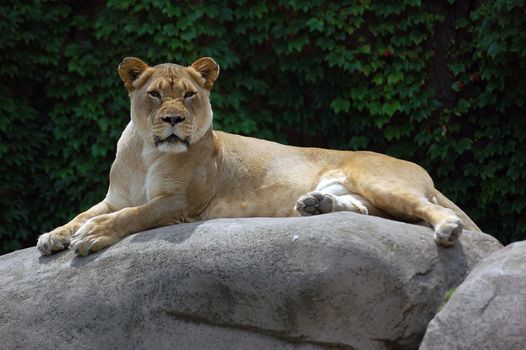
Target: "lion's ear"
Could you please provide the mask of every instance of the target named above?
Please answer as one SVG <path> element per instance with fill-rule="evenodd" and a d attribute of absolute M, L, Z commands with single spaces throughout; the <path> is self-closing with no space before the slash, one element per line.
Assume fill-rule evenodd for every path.
<path fill-rule="evenodd" d="M 218 78 L 220 69 L 219 65 L 210 57 L 203 57 L 194 62 L 191 66 L 191 68 L 195 69 L 200 75 L 202 79 L 200 83 L 206 90 L 210 91 L 216 79 Z"/>
<path fill-rule="evenodd" d="M 118 73 L 125 86 L 129 92 L 133 91 L 135 88 L 132 83 L 149 67 L 146 63 L 139 59 L 134 57 L 125 57 L 118 67 Z"/>

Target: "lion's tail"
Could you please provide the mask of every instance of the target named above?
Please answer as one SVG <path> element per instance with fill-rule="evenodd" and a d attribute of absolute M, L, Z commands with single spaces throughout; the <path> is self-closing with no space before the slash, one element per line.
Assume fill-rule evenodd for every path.
<path fill-rule="evenodd" d="M 470 217 L 466 214 L 456 205 L 439 191 L 435 189 L 434 191 L 434 195 L 436 199 L 438 204 L 442 206 L 453 210 L 456 214 L 462 221 L 464 225 L 464 229 L 477 232 L 482 232 L 482 230 L 472 221 Z"/>

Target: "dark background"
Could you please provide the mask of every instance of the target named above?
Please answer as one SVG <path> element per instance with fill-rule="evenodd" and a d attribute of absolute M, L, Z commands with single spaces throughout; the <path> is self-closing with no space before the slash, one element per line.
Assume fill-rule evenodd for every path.
<path fill-rule="evenodd" d="M 525 194 L 526 130 L 526 13 L 524 1 L 340 1 L 200 1 L 54 1 L 0 2 L 0 254 L 35 244 L 37 236 L 64 222 L 104 198 L 117 139 L 129 119 L 128 96 L 115 71 L 122 58 L 136 55 L 151 64 L 174 62 L 187 65 L 202 56 L 212 56 L 222 68 L 211 95 L 217 129 L 275 140 L 295 145 L 374 150 L 419 163 L 429 171 L 439 189 L 463 208 L 483 229 L 505 243 L 526 238 Z"/>

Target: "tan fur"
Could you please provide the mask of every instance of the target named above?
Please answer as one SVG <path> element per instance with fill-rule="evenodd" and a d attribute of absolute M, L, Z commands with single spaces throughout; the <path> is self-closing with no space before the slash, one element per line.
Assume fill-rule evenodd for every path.
<path fill-rule="evenodd" d="M 70 247 L 82 256 L 102 249 L 131 233 L 166 225 L 224 217 L 281 216 L 309 215 L 345 210 L 407 221 L 424 221 L 434 227 L 436 241 L 445 246 L 453 244 L 461 233 L 463 225 L 471 230 L 479 231 L 478 227 L 455 205 L 434 188 L 433 182 L 424 169 L 413 163 L 371 152 L 355 152 L 286 146 L 276 143 L 212 130 L 212 111 L 209 100 L 209 92 L 219 74 L 219 67 L 212 58 L 201 58 L 189 67 L 167 64 L 151 67 L 137 58 L 126 58 L 117 71 L 129 93 L 131 102 L 131 120 L 118 142 L 116 158 L 110 172 L 110 186 L 105 199 L 67 224 L 41 236 L 37 245 L 42 254 L 47 255 Z"/>

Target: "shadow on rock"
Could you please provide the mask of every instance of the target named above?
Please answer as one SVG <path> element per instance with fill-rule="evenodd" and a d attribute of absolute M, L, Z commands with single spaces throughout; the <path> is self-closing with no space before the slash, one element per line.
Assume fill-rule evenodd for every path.
<path fill-rule="evenodd" d="M 455 275 L 460 276 L 462 280 L 468 274 L 470 269 L 463 245 L 464 244 L 462 240 L 460 240 L 452 247 L 446 248 L 436 245 L 438 259 L 440 264 L 444 266 L 450 273 L 450 275 Z M 461 281 L 456 282 L 460 283 Z"/>
<path fill-rule="evenodd" d="M 174 244 L 179 244 L 185 241 L 190 238 L 198 226 L 202 224 L 202 222 L 198 222 L 196 223 L 180 224 L 167 227 L 162 227 L 137 233 L 131 237 L 130 242 L 135 243 L 147 242 L 157 240 L 162 240 Z"/>
<path fill-rule="evenodd" d="M 83 257 L 76 255 L 75 254 L 73 258 L 71 261 L 70 266 L 75 267 L 81 267 L 85 266 L 99 258 L 106 250 L 107 248 L 97 252 L 93 253 L 87 256 Z"/>
<path fill-rule="evenodd" d="M 59 259 L 64 258 L 65 255 L 68 255 L 69 249 L 65 249 L 65 250 L 55 253 L 51 255 L 43 256 L 45 255 L 40 255 L 38 259 L 39 264 L 41 264 L 45 265 L 54 262 Z"/>

